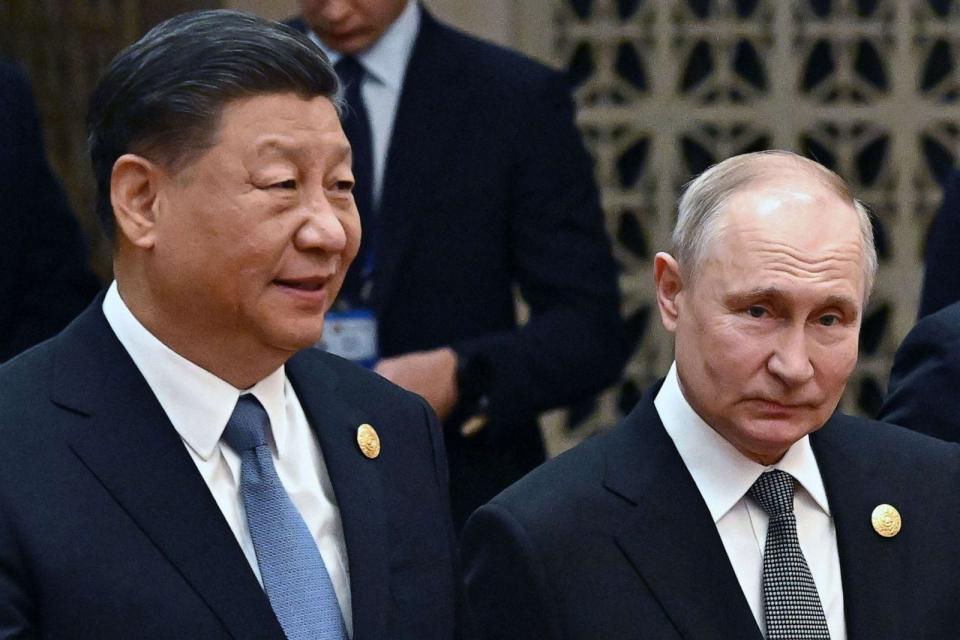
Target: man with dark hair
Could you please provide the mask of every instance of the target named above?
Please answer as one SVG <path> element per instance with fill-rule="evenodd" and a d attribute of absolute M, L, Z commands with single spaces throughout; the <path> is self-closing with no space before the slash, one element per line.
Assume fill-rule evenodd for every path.
<path fill-rule="evenodd" d="M 539 412 L 585 400 L 616 380 L 629 354 L 621 325 L 616 274 L 589 157 L 576 129 L 570 91 L 563 75 L 506 49 L 478 40 L 439 22 L 417 0 L 300 0 L 301 17 L 291 23 L 324 47 L 345 84 L 347 111 L 343 125 L 354 149 L 364 240 L 338 301 L 338 328 L 357 330 L 350 344 L 371 346 L 352 353 L 401 386 L 424 396 L 443 421 L 450 466 L 453 519 L 459 528 L 473 510 L 545 459 L 537 418 Z M 529 307 L 529 320 L 521 326 L 514 301 L 517 289 Z M 346 330 L 331 348 L 343 347 Z"/>
<path fill-rule="evenodd" d="M 351 149 L 342 131 L 334 98 L 339 84 L 326 58 L 308 39 L 286 27 L 234 12 L 216 11 L 182 15 L 159 25 L 115 58 L 94 93 L 89 114 L 90 146 L 103 218 L 113 231 L 115 283 L 61 334 L 0 368 L 0 637 L 432 639 L 459 638 L 462 619 L 441 433 L 432 413 L 421 399 L 342 359 L 312 348 L 359 244 L 359 218 L 352 194 Z"/>
<path fill-rule="evenodd" d="M 956 636 L 960 618 L 960 556 L 956 553 L 960 524 L 960 448 L 896 427 L 834 413 L 856 359 L 860 324 L 877 264 L 869 216 L 839 177 L 813 161 L 785 152 L 762 152 L 731 158 L 709 169 L 688 186 L 680 202 L 671 253 L 658 252 L 653 265 L 662 325 L 675 336 L 676 358 L 665 379 L 652 389 L 620 426 L 543 465 L 471 516 L 463 535 L 468 597 L 481 637 L 486 639 L 591 640 L 836 640 L 869 638 L 935 640 Z"/>
<path fill-rule="evenodd" d="M 16 66 L 0 60 L 0 208 L 0 362 L 5 361 L 31 346 L 55 334 L 91 301 L 100 285 L 87 264 L 87 252 L 83 237 L 64 192 L 47 162 L 38 113 L 26 78 Z"/>

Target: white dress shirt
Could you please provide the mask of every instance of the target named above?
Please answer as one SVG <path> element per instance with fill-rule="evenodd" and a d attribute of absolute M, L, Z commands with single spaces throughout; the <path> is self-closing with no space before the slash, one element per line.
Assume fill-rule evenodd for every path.
<path fill-rule="evenodd" d="M 380 205 L 386 161 L 396 113 L 406 71 L 419 30 L 421 18 L 419 5 L 416 1 L 410 0 L 402 12 L 373 45 L 363 52 L 355 56 L 366 70 L 361 90 L 370 121 L 372 144 L 373 178 L 374 182 L 372 191 L 375 207 Z M 327 47 L 314 32 L 307 34 L 323 50 L 335 65 L 343 55 Z"/>
<path fill-rule="evenodd" d="M 767 467 L 747 458 L 702 420 L 685 399 L 679 384 L 674 362 L 655 400 L 655 405 L 662 422 L 709 509 L 745 597 L 761 629 L 766 637 L 762 590 L 763 554 L 769 518 L 764 510 L 747 497 L 747 492 L 760 475 L 767 470 L 781 469 L 798 480 L 794 501 L 799 542 L 820 596 L 832 640 L 846 640 L 841 577 L 835 529 L 818 465 L 807 436 L 795 443 L 777 463 Z"/>
<path fill-rule="evenodd" d="M 353 631 L 348 561 L 341 520 L 332 485 L 319 445 L 282 366 L 247 390 L 242 391 L 174 352 L 147 330 L 130 311 L 120 296 L 114 280 L 104 298 L 103 311 L 111 328 L 145 379 L 182 440 L 237 540 L 258 580 L 262 582 L 239 488 L 241 460 L 234 451 L 221 443 L 221 436 L 241 393 L 251 393 L 260 401 L 269 416 L 271 453 L 279 477 L 291 499 L 311 531 L 332 581 L 348 633 L 352 637 Z"/>

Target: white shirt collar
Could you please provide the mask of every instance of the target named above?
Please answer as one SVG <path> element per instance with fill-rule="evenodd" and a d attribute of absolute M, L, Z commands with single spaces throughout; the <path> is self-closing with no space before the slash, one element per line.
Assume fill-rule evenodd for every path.
<path fill-rule="evenodd" d="M 421 19 L 421 10 L 416 0 L 410 0 L 399 16 L 370 48 L 355 56 L 363 65 L 368 74 L 379 82 L 398 92 L 402 86 L 405 73 L 419 31 Z M 327 47 L 314 32 L 310 31 L 307 36 L 317 44 L 334 64 L 342 57 L 341 53 Z"/>
<path fill-rule="evenodd" d="M 284 396 L 286 384 L 285 370 L 282 366 L 247 390 L 242 391 L 175 352 L 148 331 L 131 312 L 122 299 L 115 280 L 109 288 L 103 303 L 103 311 L 110 326 L 146 380 L 179 435 L 195 453 L 205 460 L 212 456 L 241 393 L 251 392 L 263 405 L 270 419 L 272 436 L 277 450 L 282 450 L 287 429 Z"/>
<path fill-rule="evenodd" d="M 795 443 L 777 463 L 768 467 L 747 458 L 705 422 L 691 407 L 682 393 L 676 371 L 676 363 L 673 363 L 655 399 L 655 406 L 666 430 L 677 448 L 684 463 L 694 480 L 710 511 L 715 523 L 740 501 L 760 475 L 769 469 L 780 469 L 790 474 L 828 516 L 830 512 L 825 490 L 816 460 L 807 435 Z"/>

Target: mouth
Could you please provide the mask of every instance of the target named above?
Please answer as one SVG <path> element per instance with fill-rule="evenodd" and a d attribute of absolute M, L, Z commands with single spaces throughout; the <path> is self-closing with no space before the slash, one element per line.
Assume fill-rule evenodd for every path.
<path fill-rule="evenodd" d="M 277 278 L 273 281 L 274 285 L 284 293 L 290 296 L 300 304 L 306 304 L 312 307 L 324 307 L 327 301 L 327 286 L 331 277 L 313 276 L 305 277 Z"/>
<path fill-rule="evenodd" d="M 285 279 L 275 279 L 274 283 L 282 287 L 303 291 L 315 291 L 323 288 L 326 278 L 315 278 L 309 277 L 307 278 Z"/>
<path fill-rule="evenodd" d="M 339 25 L 327 25 L 325 31 L 325 36 L 332 40 L 344 40 L 356 34 L 357 30 L 356 28 L 348 24 L 347 25 L 341 24 Z"/>
<path fill-rule="evenodd" d="M 752 398 L 752 402 L 761 414 L 769 415 L 774 417 L 779 416 L 790 415 L 807 409 L 811 407 L 813 403 L 801 402 L 782 402 L 775 400 L 764 398 Z"/>

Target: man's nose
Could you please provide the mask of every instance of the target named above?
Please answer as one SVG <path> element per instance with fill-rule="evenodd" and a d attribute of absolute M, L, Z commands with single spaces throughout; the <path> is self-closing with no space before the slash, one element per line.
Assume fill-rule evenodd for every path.
<path fill-rule="evenodd" d="M 338 216 L 338 212 L 324 196 L 315 199 L 308 205 L 306 218 L 298 229 L 295 238 L 295 243 L 298 249 L 305 251 L 314 250 L 336 253 L 343 251 L 347 243 L 347 235 L 343 220 Z"/>
<path fill-rule="evenodd" d="M 768 361 L 768 370 L 786 385 L 791 387 L 800 385 L 810 380 L 814 374 L 814 368 L 810 359 L 806 333 L 803 327 L 788 327 L 784 331 Z"/>
<path fill-rule="evenodd" d="M 319 11 L 325 20 L 332 22 L 338 22 L 344 19 L 349 10 L 349 3 L 345 0 L 322 0 L 319 4 Z"/>

